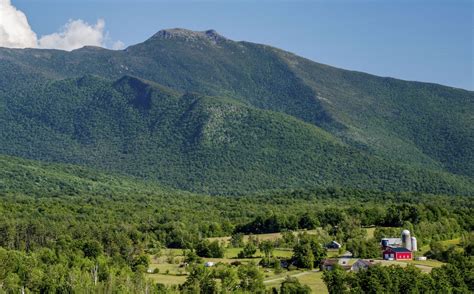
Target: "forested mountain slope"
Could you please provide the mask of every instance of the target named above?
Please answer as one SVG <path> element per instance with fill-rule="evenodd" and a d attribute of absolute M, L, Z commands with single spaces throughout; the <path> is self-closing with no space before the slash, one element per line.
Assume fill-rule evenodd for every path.
<path fill-rule="evenodd" d="M 316 63 L 268 46 L 229 40 L 212 31 L 200 32 L 174 29 L 161 31 L 145 42 L 120 51 L 89 47 L 73 51 L 0 49 L 0 153 L 47 161 L 74 163 L 125 173 L 142 178 L 155 180 L 168 186 L 207 193 L 242 193 L 259 190 L 313 186 L 342 186 L 373 189 L 472 194 L 474 135 L 473 127 L 474 92 L 436 85 L 383 78 L 339 69 Z"/>

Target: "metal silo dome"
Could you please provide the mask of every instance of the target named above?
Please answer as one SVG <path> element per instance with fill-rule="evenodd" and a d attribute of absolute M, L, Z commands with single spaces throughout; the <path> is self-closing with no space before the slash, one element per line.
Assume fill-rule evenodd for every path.
<path fill-rule="evenodd" d="M 416 237 L 411 237 L 411 243 L 412 251 L 417 251 L 417 241 Z"/>
<path fill-rule="evenodd" d="M 412 247 L 411 240 L 410 231 L 405 229 L 405 230 L 402 231 L 402 246 L 407 249 L 411 251 Z"/>

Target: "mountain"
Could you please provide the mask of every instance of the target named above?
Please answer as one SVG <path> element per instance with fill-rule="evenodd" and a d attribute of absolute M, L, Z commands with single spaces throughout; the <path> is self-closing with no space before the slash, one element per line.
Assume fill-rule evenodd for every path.
<path fill-rule="evenodd" d="M 432 84 L 403 81 L 339 69 L 317 63 L 269 46 L 229 40 L 213 31 L 197 32 L 180 29 L 162 30 L 143 43 L 118 51 L 87 47 L 70 52 L 32 49 L 0 49 L 0 153 L 50 162 L 64 162 L 117 172 L 158 182 L 176 188 L 212 194 L 239 194 L 262 190 L 320 186 L 338 186 L 391 191 L 416 191 L 433 193 L 470 194 L 474 193 L 474 120 L 474 92 Z"/>

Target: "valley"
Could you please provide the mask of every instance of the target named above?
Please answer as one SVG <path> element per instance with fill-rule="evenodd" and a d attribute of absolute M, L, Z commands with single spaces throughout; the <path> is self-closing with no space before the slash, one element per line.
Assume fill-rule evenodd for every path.
<path fill-rule="evenodd" d="M 1 160 L 0 194 L 3 198 L 0 207 L 0 259 L 9 289 L 21 289 L 22 282 L 33 291 L 48 289 L 56 291 L 63 288 L 100 289 L 123 287 L 139 292 L 152 288 L 159 292 L 177 293 L 193 287 L 214 287 L 218 289 L 244 289 L 249 292 L 256 292 L 289 286 L 309 289 L 315 293 L 326 293 L 330 271 L 319 271 L 320 264 L 327 259 L 336 258 L 347 251 L 354 252 L 349 266 L 359 259 L 371 260 L 389 269 L 429 277 L 451 269 L 447 266 L 462 259 L 472 247 L 472 199 L 468 196 L 460 196 L 398 193 L 342 189 L 284 190 L 241 196 L 207 196 L 161 187 L 155 183 L 116 174 L 109 174 L 78 166 L 45 163 L 3 156 Z M 420 256 L 430 256 L 428 261 L 381 261 L 380 239 L 385 236 L 397 236 L 402 228 L 409 226 L 419 240 Z M 324 249 L 323 245 L 338 239 L 343 246 L 340 250 Z M 385 271 L 380 266 L 373 266 L 373 271 Z M 355 275 L 360 273 L 347 272 L 340 277 Z M 100 271 L 94 283 L 94 268 Z M 442 287 L 434 279 L 431 287 Z M 45 280 L 46 276 L 53 273 L 55 278 Z M 444 287 L 457 287 L 445 283 Z"/>

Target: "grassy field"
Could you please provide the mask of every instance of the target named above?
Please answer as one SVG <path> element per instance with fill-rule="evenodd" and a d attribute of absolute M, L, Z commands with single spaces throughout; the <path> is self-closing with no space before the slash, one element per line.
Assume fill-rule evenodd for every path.
<path fill-rule="evenodd" d="M 183 275 L 183 276 L 170 275 L 162 274 L 149 274 L 148 277 L 152 279 L 154 282 L 163 284 L 168 286 L 175 285 L 179 285 L 184 283 L 187 277 L 188 276 Z"/>
<path fill-rule="evenodd" d="M 259 241 L 263 241 L 268 240 L 274 241 L 281 238 L 283 234 L 279 233 L 269 233 L 267 234 L 260 234 L 248 235 L 244 235 L 244 242 L 248 241 L 249 237 L 257 238 Z M 218 237 L 208 238 L 209 241 L 213 241 L 218 240 L 221 244 L 228 245 L 230 239 L 230 235 L 225 237 Z M 318 229 L 310 230 L 306 230 L 298 231 L 294 232 L 295 235 L 299 233 L 305 232 L 309 234 L 318 234 L 318 232 L 322 229 L 320 228 L 316 228 Z"/>
<path fill-rule="evenodd" d="M 446 246 L 459 246 L 461 242 L 461 238 L 455 238 L 455 239 L 440 241 L 440 243 Z M 428 243 L 420 248 L 417 255 L 422 256 L 426 254 L 430 249 L 430 245 Z"/>
<path fill-rule="evenodd" d="M 374 237 L 374 233 L 376 228 L 374 227 L 368 227 L 370 228 L 365 228 L 367 234 L 366 238 L 369 239 L 373 238 Z"/>
<path fill-rule="evenodd" d="M 432 267 L 440 267 L 446 263 L 436 260 L 430 259 L 428 260 L 423 261 L 421 260 L 410 260 L 406 262 L 412 264 L 416 265 L 420 265 Z"/>
<path fill-rule="evenodd" d="M 310 272 L 309 274 L 298 277 L 299 281 L 303 284 L 307 285 L 312 289 L 312 293 L 319 294 L 328 293 L 328 292 L 327 288 L 322 279 L 322 272 Z"/>
<path fill-rule="evenodd" d="M 444 263 L 434 260 L 421 261 L 413 260 L 394 261 L 382 260 L 375 260 L 375 263 L 379 263 L 383 265 L 383 266 L 398 265 L 402 267 L 404 267 L 408 265 L 408 264 L 412 264 L 424 272 L 430 273 L 433 268 L 437 267 L 441 267 Z"/>
<path fill-rule="evenodd" d="M 303 271 L 305 272 L 297 271 L 291 272 L 286 272 L 277 276 L 265 279 L 265 284 L 268 289 L 270 289 L 273 287 L 279 288 L 284 279 L 288 276 L 296 277 L 302 284 L 307 285 L 312 289 L 312 293 L 319 294 L 324 294 L 329 293 L 322 279 L 322 272 L 318 271 L 317 272 L 313 271 Z"/>
<path fill-rule="evenodd" d="M 290 249 L 278 249 L 278 248 L 273 251 L 273 256 L 278 257 L 288 258 L 292 256 L 292 250 Z M 243 248 L 227 248 L 225 252 L 225 258 L 228 259 L 237 259 L 238 253 L 243 250 L 241 249 Z M 254 257 L 259 258 L 263 257 L 263 253 L 258 250 L 257 251 L 254 256 Z"/>
<path fill-rule="evenodd" d="M 250 236 L 256 238 L 260 241 L 269 240 L 274 241 L 282 237 L 282 233 L 269 233 L 267 234 L 260 234 L 248 235 L 244 235 L 244 242 L 247 242 Z M 230 238 L 230 236 L 226 236 L 224 237 L 216 237 L 208 238 L 209 241 L 213 241 L 218 240 L 221 244 L 228 245 Z M 368 228 L 363 228 L 366 230 L 367 234 L 367 239 L 370 239 L 374 237 L 375 227 L 366 227 Z M 318 232 L 323 229 L 321 228 L 316 228 L 318 229 L 310 230 L 305 230 L 293 232 L 295 233 L 295 235 L 299 233 L 305 232 L 309 234 L 318 234 Z"/>

